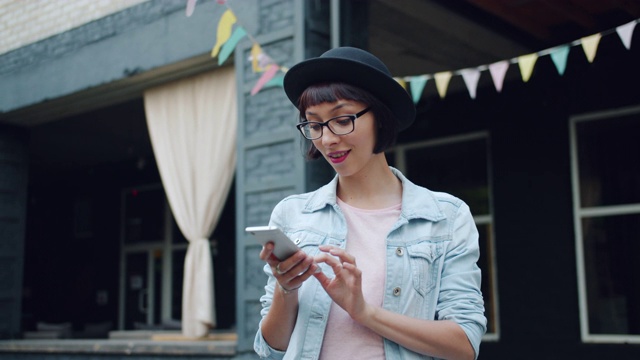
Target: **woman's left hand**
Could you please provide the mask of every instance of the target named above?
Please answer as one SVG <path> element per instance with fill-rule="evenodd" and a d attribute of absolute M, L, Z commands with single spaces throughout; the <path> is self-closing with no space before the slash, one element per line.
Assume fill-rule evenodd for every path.
<path fill-rule="evenodd" d="M 315 257 L 315 263 L 327 263 L 333 270 L 335 276 L 331 279 L 322 272 L 313 274 L 334 302 L 347 312 L 353 319 L 357 321 L 358 317 L 363 316 L 367 308 L 367 304 L 364 299 L 361 285 L 362 277 L 362 272 L 356 265 L 356 259 L 344 250 L 333 246 L 322 245 L 318 248 L 323 252 Z"/>

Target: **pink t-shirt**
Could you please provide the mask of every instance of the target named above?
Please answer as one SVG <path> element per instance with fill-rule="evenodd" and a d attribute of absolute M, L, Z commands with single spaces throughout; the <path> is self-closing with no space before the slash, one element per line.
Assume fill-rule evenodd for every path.
<path fill-rule="evenodd" d="M 346 218 L 348 232 L 346 246 L 346 251 L 355 257 L 357 266 L 362 272 L 362 286 L 364 298 L 368 303 L 381 306 L 383 297 L 386 274 L 386 237 L 389 231 L 400 215 L 401 204 L 387 208 L 372 210 L 366 210 L 353 207 L 338 199 L 338 204 Z M 368 329 L 354 322 L 346 312 L 333 302 L 329 314 L 323 343 L 319 359 L 333 360 L 338 359 L 384 359 L 384 351 L 382 337 Z"/>

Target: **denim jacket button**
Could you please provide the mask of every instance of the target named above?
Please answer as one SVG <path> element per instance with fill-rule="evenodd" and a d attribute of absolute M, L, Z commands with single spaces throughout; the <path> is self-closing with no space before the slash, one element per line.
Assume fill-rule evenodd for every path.
<path fill-rule="evenodd" d="M 404 249 L 401 247 L 397 247 L 396 250 L 396 255 L 399 256 L 403 256 L 404 252 Z"/>
<path fill-rule="evenodd" d="M 401 292 L 401 288 L 399 287 L 395 287 L 393 290 L 394 297 L 395 296 L 400 296 Z"/>

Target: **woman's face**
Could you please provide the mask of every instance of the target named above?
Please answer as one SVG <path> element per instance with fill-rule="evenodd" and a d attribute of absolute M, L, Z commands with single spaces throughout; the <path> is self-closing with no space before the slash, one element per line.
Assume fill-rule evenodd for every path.
<path fill-rule="evenodd" d="M 312 140 L 314 145 L 340 176 L 350 176 L 358 173 L 369 165 L 373 159 L 378 157 L 373 152 L 376 141 L 376 123 L 373 112 L 369 111 L 355 120 L 354 125 L 354 131 L 348 134 L 339 136 L 332 133 L 327 127 L 323 127 L 323 134 L 320 139 Z M 309 121 L 324 122 L 332 118 L 343 115 L 355 114 L 365 109 L 366 105 L 359 102 L 347 100 L 338 100 L 337 102 L 331 103 L 326 102 L 307 108 L 305 112 L 306 119 Z"/>

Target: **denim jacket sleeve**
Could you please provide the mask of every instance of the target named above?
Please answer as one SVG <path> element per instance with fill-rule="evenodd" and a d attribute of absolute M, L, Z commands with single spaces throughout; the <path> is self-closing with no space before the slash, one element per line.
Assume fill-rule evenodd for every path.
<path fill-rule="evenodd" d="M 477 264 L 479 256 L 478 233 L 468 205 L 462 202 L 455 213 L 451 222 L 452 240 L 446 252 L 442 270 L 436 315 L 439 320 L 452 320 L 462 327 L 474 349 L 476 358 L 478 356 L 481 339 L 486 330 L 486 319 L 484 315 L 484 307 L 483 298 L 480 290 L 481 272 Z"/>
<path fill-rule="evenodd" d="M 254 342 L 254 350 L 261 359 L 270 359 L 279 360 L 283 358 L 285 354 L 285 351 L 276 350 L 267 343 L 262 334 L 261 327 L 263 321 L 270 308 L 273 298 L 273 294 L 275 289 L 276 281 L 268 264 L 265 264 L 263 269 L 268 278 L 267 284 L 265 286 L 265 294 L 261 296 L 260 300 L 262 307 L 260 314 L 261 318 Z M 282 202 L 277 205 L 272 213 L 269 225 L 277 226 L 282 228 L 282 224 L 278 215 L 282 206 Z"/>

